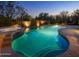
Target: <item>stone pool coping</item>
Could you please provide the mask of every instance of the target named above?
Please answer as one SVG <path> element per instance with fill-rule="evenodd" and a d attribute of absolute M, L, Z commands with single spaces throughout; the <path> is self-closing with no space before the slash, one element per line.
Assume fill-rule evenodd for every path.
<path fill-rule="evenodd" d="M 7 28 L 12 28 L 12 29 L 14 28 L 15 30 L 12 30 L 10 29 L 10 31 L 8 30 L 7 31 L 3 31 L 5 28 L 1 28 L 2 30 L 0 31 L 0 55 L 2 57 L 2 56 L 9 56 L 9 57 L 16 56 L 17 57 L 17 56 L 22 56 L 20 54 L 17 54 L 17 53 L 13 52 L 12 48 L 11 48 L 11 42 L 12 42 L 13 38 L 17 38 L 18 36 L 21 36 L 24 33 L 24 28 L 19 29 L 15 27 L 6 27 L 6 30 Z M 10 55 L 1 55 L 1 54 L 6 53 Z M 4 43 L 4 42 L 6 42 Z M 16 29 L 15 28 L 16 28 Z M 2 32 L 1 31 L 2 31 Z M 17 35 L 18 34 L 18 35 Z"/>
<path fill-rule="evenodd" d="M 79 34 L 73 30 L 79 31 L 79 29 L 75 29 L 71 28 L 68 29 L 68 28 L 65 29 L 61 29 L 59 30 L 59 34 L 61 34 L 65 39 L 66 37 L 66 39 L 69 43 L 69 48 L 66 50 L 68 51 L 66 51 L 60 55 L 56 55 L 59 57 L 79 57 L 79 42 L 78 44 L 79 40 L 78 42 L 79 38 L 79 37 L 76 36 L 79 36 Z M 19 55 L 12 51 L 11 46 L 9 45 L 7 50 L 9 50 L 9 51 L 12 55 L 9 56 L 22 56 L 20 55 Z M 5 34 L 4 32 L 0 33 L 2 35 L 10 34 L 13 33 L 16 34 L 16 31 L 13 31 Z M 6 39 L 11 38 L 7 36 L 7 38 L 5 35 Z M 12 39 L 10 39 L 10 41 L 11 43 Z M 2 48 L 2 50 L 0 49 L 2 52 L 3 50 Z M 0 53 L 2 53 L 1 51 Z M 72 30 L 72 31 L 71 32 L 71 30 Z M 13 35 L 14 34 L 12 34 L 12 35 Z M 2 38 L 3 38 L 3 37 L 2 36 Z M 7 47 L 6 46 L 6 48 L 7 48 Z M 9 44 L 10 44 L 10 43 L 9 43 Z"/>
<path fill-rule="evenodd" d="M 75 29 L 71 28 L 72 29 L 68 28 L 70 29 L 67 28 L 65 29 L 61 29 L 59 30 L 59 34 L 66 38 L 68 40 L 69 44 L 69 48 L 66 50 L 68 51 L 66 51 L 60 55 L 57 56 L 62 57 L 79 57 L 79 42 L 78 44 L 79 40 L 79 37 L 76 36 L 79 36 L 79 34 L 76 32 L 74 31 L 79 31 L 79 29 Z"/>

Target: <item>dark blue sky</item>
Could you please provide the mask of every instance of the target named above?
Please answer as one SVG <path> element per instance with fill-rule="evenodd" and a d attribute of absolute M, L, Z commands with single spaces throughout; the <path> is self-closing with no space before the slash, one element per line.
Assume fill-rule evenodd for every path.
<path fill-rule="evenodd" d="M 69 11 L 71 13 L 73 10 L 78 9 L 79 9 L 79 1 L 74 2 L 76 1 L 67 1 L 69 2 L 65 1 L 64 2 L 60 1 L 37 1 L 39 2 L 35 1 L 20 1 L 19 4 L 24 7 L 28 10 L 27 12 L 33 17 L 38 16 L 38 14 L 42 12 L 46 12 L 50 14 L 51 15 L 59 14 L 61 11 Z"/>

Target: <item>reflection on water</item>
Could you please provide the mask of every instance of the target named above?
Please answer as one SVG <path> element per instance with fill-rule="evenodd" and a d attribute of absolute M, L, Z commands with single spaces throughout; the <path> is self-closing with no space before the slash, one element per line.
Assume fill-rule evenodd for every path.
<path fill-rule="evenodd" d="M 29 31 L 34 29 L 39 30 L 40 29 L 44 29 L 44 26 L 40 26 L 40 27 L 33 28 L 29 27 L 28 26 L 25 30 L 25 32 L 29 32 Z"/>
<path fill-rule="evenodd" d="M 36 23 L 37 27 L 41 26 L 40 25 L 40 22 L 39 21 Z"/>
<path fill-rule="evenodd" d="M 44 29 L 44 26 L 41 26 L 41 29 Z"/>
<path fill-rule="evenodd" d="M 39 28 L 38 26 L 37 30 L 41 29 Z"/>
<path fill-rule="evenodd" d="M 31 31 L 30 30 L 30 28 L 26 28 L 25 32 Z"/>

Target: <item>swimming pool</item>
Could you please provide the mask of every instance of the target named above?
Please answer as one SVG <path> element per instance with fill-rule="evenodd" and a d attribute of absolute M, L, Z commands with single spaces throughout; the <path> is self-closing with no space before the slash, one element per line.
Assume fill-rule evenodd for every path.
<path fill-rule="evenodd" d="M 64 53 L 67 49 L 69 45 L 68 41 L 59 35 L 58 30 L 61 29 L 61 26 L 60 26 L 54 25 L 56 26 L 43 26 L 38 29 L 34 29 L 28 32 L 26 32 L 21 36 L 18 38 L 14 39 L 12 43 L 12 47 L 13 51 L 14 51 L 18 53 L 18 52 L 23 54 L 24 56 L 33 57 L 42 56 L 40 57 L 45 56 L 51 56 L 49 57 L 60 55 L 58 54 Z"/>

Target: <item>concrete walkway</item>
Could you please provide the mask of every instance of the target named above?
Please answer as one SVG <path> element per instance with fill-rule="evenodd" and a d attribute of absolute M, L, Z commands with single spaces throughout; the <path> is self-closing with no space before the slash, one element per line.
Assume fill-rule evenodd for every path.
<path fill-rule="evenodd" d="M 79 29 L 62 29 L 61 31 L 60 29 L 60 33 L 66 37 L 70 44 L 68 50 L 64 53 L 58 56 L 63 57 L 79 57 Z"/>

